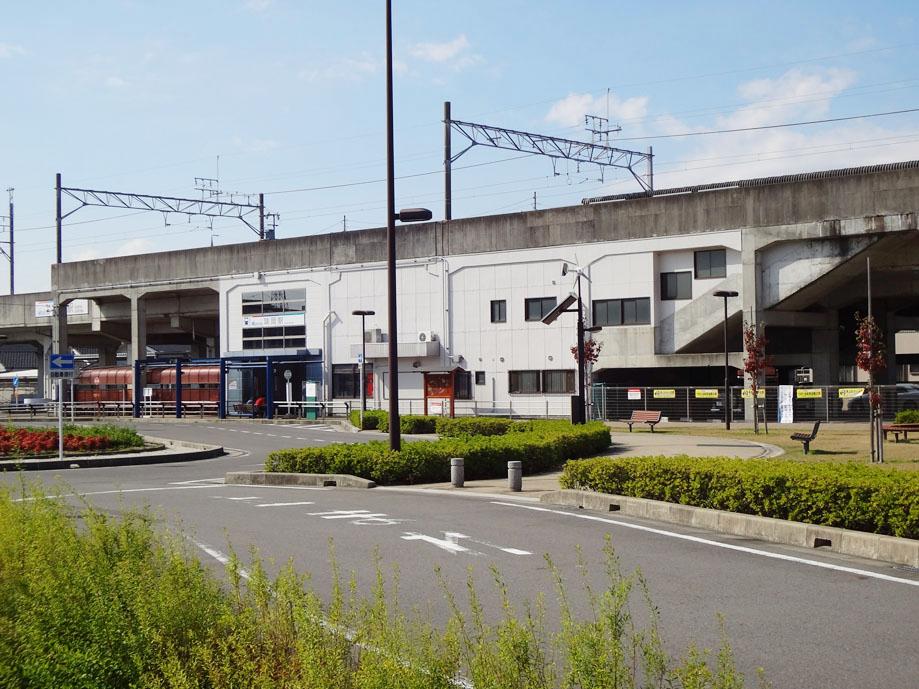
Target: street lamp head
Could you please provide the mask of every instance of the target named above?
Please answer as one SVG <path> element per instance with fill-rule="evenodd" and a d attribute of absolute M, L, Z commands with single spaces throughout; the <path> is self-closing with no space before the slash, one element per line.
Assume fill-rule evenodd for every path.
<path fill-rule="evenodd" d="M 577 294 L 571 293 L 560 302 L 560 303 L 542 319 L 542 322 L 547 325 L 552 324 L 562 313 L 566 312 L 571 305 L 575 303 L 578 299 Z"/>
<path fill-rule="evenodd" d="M 425 208 L 410 208 L 408 209 L 403 209 L 396 213 L 396 219 L 404 223 L 411 222 L 420 222 L 432 220 L 432 211 Z"/>
<path fill-rule="evenodd" d="M 740 295 L 737 291 L 727 290 L 718 290 L 713 293 L 713 296 L 723 298 L 736 297 Z"/>
<path fill-rule="evenodd" d="M 351 315 L 360 316 L 370 316 L 375 315 L 375 311 L 371 310 L 354 310 Z"/>

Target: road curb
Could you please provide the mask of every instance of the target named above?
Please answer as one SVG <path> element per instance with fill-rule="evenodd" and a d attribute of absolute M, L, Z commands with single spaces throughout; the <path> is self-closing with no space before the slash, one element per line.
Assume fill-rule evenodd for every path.
<path fill-rule="evenodd" d="M 167 454 L 137 453 L 94 456 L 78 456 L 66 457 L 62 460 L 56 458 L 27 459 L 20 461 L 0 461 L 0 471 L 29 471 L 63 469 L 93 468 L 142 465 L 209 459 L 222 456 L 226 453 L 223 447 L 205 444 L 151 437 L 145 435 L 143 439 L 171 448 L 189 448 Z"/>
<path fill-rule="evenodd" d="M 301 486 L 310 486 L 360 488 L 373 488 L 377 486 L 374 481 L 346 474 L 322 474 L 271 472 L 227 472 L 224 484 L 241 485 Z"/>
<path fill-rule="evenodd" d="M 704 529 L 716 532 L 752 538 L 765 541 L 808 548 L 826 549 L 835 552 L 919 568 L 919 540 L 874 534 L 852 530 L 710 509 L 653 500 L 578 490 L 564 489 L 543 494 L 539 500 L 544 503 L 575 507 L 605 512 L 617 512 L 621 514 Z"/>

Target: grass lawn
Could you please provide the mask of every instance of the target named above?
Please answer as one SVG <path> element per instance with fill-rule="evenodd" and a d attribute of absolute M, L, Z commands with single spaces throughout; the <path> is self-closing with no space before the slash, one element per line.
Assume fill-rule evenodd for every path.
<path fill-rule="evenodd" d="M 755 434 L 751 425 L 733 425 L 731 431 L 725 431 L 722 424 L 708 423 L 685 424 L 675 423 L 657 424 L 655 432 L 753 440 L 781 447 L 785 452 L 783 458 L 812 462 L 829 461 L 840 462 L 849 461 L 870 463 L 870 444 L 868 423 L 860 423 L 838 423 L 822 424 L 815 439 L 811 444 L 810 455 L 804 455 L 801 442 L 790 440 L 791 433 L 802 431 L 810 432 L 813 423 L 781 425 L 769 424 L 769 433 Z M 892 434 L 884 445 L 886 465 L 905 470 L 919 471 L 919 433 L 908 442 L 894 443 Z M 628 429 L 624 424 L 611 423 L 611 431 L 618 432 Z"/>

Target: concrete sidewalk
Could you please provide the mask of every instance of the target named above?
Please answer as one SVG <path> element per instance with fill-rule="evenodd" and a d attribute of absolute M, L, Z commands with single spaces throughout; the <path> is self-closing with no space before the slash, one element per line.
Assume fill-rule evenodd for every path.
<path fill-rule="evenodd" d="M 631 433 L 611 433 L 612 445 L 605 455 L 621 457 L 651 455 L 661 455 L 670 456 L 684 454 L 701 457 L 710 456 L 724 456 L 750 459 L 776 456 L 784 452 L 775 446 L 738 439 L 656 433 L 636 431 Z M 449 483 L 416 484 L 414 488 L 445 490 L 460 492 L 514 494 L 537 498 L 544 493 L 561 489 L 558 481 L 561 471 L 523 477 L 522 491 L 518 493 L 509 490 L 507 478 L 466 481 L 464 488 L 455 488 Z"/>

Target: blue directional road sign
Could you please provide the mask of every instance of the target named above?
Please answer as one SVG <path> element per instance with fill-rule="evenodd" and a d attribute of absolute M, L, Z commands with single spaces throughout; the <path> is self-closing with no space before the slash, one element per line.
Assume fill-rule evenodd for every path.
<path fill-rule="evenodd" d="M 57 354 L 51 353 L 49 359 L 49 371 L 73 371 L 75 363 L 75 358 L 73 354 Z"/>
<path fill-rule="evenodd" d="M 12 380 L 12 384 L 13 388 L 18 388 L 19 384 L 20 384 L 20 380 L 18 376 L 14 376 Z"/>
<path fill-rule="evenodd" d="M 49 359 L 49 376 L 52 378 L 70 378 L 75 377 L 76 371 L 74 358 L 74 354 L 50 354 Z"/>

